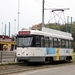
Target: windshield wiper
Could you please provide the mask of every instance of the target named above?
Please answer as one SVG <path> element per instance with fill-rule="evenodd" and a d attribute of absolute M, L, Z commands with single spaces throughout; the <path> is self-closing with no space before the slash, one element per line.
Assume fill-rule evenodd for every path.
<path fill-rule="evenodd" d="M 21 44 L 23 48 L 26 47 L 22 42 Z"/>

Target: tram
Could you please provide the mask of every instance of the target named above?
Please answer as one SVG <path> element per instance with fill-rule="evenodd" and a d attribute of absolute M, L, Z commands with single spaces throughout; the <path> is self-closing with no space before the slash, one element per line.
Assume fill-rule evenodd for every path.
<path fill-rule="evenodd" d="M 47 28 L 43 27 L 42 30 L 43 31 L 35 30 L 23 30 L 19 31 L 16 37 L 17 39 L 17 48 L 16 52 L 17 52 L 16 54 L 18 63 L 19 62 L 23 61 L 26 62 L 43 62 L 50 61 L 48 62 L 52 61 L 50 62 L 54 61 L 58 61 L 62 60 L 71 61 L 73 58 L 73 52 L 72 43 L 73 39 L 71 34 L 67 32 L 64 32 L 60 31 Z"/>

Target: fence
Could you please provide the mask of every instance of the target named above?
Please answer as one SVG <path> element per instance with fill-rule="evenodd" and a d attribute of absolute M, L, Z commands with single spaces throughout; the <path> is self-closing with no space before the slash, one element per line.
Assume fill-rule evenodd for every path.
<path fill-rule="evenodd" d="M 15 62 L 16 56 L 16 52 L 14 51 L 0 51 L 0 63 L 5 62 Z"/>
<path fill-rule="evenodd" d="M 16 59 L 16 51 L 0 51 L 0 63 L 7 62 L 17 62 Z M 74 55 L 74 60 L 75 58 L 75 53 Z"/>

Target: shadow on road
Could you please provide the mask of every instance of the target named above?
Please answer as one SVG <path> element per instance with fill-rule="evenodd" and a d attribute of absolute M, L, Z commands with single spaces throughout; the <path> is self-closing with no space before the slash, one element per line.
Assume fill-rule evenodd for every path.
<path fill-rule="evenodd" d="M 17 64 L 17 65 L 22 66 L 37 66 L 50 65 L 56 65 L 65 64 L 72 63 L 72 61 L 68 62 L 69 61 L 55 61 L 51 62 L 44 62 L 46 63 L 42 62 L 37 62 L 39 63 L 35 62 L 34 63 L 32 62 L 28 63 L 30 62 L 27 63 L 23 62 Z"/>

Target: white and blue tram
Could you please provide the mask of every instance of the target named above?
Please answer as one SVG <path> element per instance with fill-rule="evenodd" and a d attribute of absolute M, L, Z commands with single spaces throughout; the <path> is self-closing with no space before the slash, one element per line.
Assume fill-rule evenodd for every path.
<path fill-rule="evenodd" d="M 22 30 L 18 32 L 17 39 L 17 51 L 16 49 L 17 53 L 17 60 L 18 62 L 22 61 L 29 62 L 38 62 L 53 61 L 65 60 L 69 61 L 73 59 L 73 54 L 72 43 L 73 39 L 71 34 L 66 32 L 59 31 L 47 28 L 44 28 L 43 26 L 42 31 L 36 30 Z"/>

